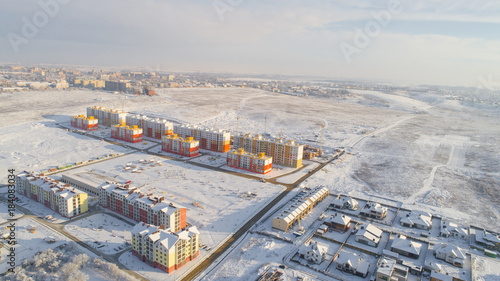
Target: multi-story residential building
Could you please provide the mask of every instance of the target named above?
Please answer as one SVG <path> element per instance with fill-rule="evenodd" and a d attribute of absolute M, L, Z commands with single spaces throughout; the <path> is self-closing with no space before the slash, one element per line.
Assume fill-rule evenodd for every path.
<path fill-rule="evenodd" d="M 126 125 L 126 119 L 127 113 L 114 109 L 107 109 L 103 107 L 99 107 L 93 106 L 95 107 L 87 107 L 87 117 L 93 117 L 98 119 L 99 125 L 102 125 L 110 127 L 116 125 Z"/>
<path fill-rule="evenodd" d="M 127 217 L 142 222 L 155 225 L 163 225 L 172 232 L 177 232 L 186 227 L 186 208 L 176 206 L 172 203 L 168 203 L 164 201 L 164 197 L 155 197 L 142 193 L 135 188 L 128 185 L 123 185 L 111 183 L 101 187 L 99 198 L 100 205 Z"/>
<path fill-rule="evenodd" d="M 174 133 L 183 138 L 192 137 L 200 142 L 199 147 L 203 149 L 219 152 L 225 152 L 229 151 L 230 147 L 230 134 L 228 131 L 205 128 L 200 126 L 194 125 L 188 125 L 185 124 L 181 125 L 174 125 Z"/>
<path fill-rule="evenodd" d="M 156 118 L 149 118 L 144 120 L 144 130 L 145 136 L 152 138 L 159 139 L 163 138 L 161 137 L 163 136 L 172 135 L 173 133 L 173 123 L 170 122 L 164 119 Z"/>
<path fill-rule="evenodd" d="M 194 226 L 174 232 L 165 229 L 163 225 L 159 226 L 155 226 L 140 222 L 132 230 L 132 253 L 142 261 L 156 268 L 159 268 L 165 272 L 170 273 L 180 268 L 188 262 L 196 258 L 199 253 L 199 230 Z"/>
<path fill-rule="evenodd" d="M 304 145 L 300 145 L 292 140 L 288 141 L 284 141 L 283 139 L 267 139 L 262 137 L 262 135 L 258 135 L 254 137 L 250 134 L 241 135 L 235 136 L 233 142 L 233 148 L 236 149 L 242 148 L 246 151 L 256 154 L 262 152 L 273 158 L 273 164 L 274 164 L 292 167 L 298 167 L 302 166 L 302 161 Z"/>
<path fill-rule="evenodd" d="M 318 188 L 304 190 L 296 196 L 291 202 L 277 217 L 273 218 L 272 227 L 286 232 L 296 223 L 306 215 L 319 203 L 328 196 L 329 192 L 326 187 L 316 187 Z"/>
<path fill-rule="evenodd" d="M 228 166 L 253 172 L 257 173 L 266 174 L 272 170 L 272 157 L 266 156 L 263 152 L 256 154 L 246 153 L 242 147 L 237 150 L 233 150 L 227 153 L 227 164 Z"/>
<path fill-rule="evenodd" d="M 183 156 L 192 157 L 199 155 L 199 141 L 195 140 L 191 137 L 189 137 L 186 139 L 180 138 L 175 134 L 171 135 L 162 137 L 162 151 L 178 154 Z"/>
<path fill-rule="evenodd" d="M 16 192 L 34 200 L 57 212 L 63 216 L 70 218 L 86 212 L 88 211 L 88 198 L 86 193 L 76 189 L 68 184 L 65 184 L 53 179 L 30 172 L 26 171 L 16 176 Z"/>
<path fill-rule="evenodd" d="M 98 129 L 98 119 L 94 118 L 93 116 L 87 117 L 83 115 L 77 115 L 79 116 L 75 116 L 71 117 L 71 126 L 89 131 Z"/>
<path fill-rule="evenodd" d="M 128 81 L 105 81 L 105 90 L 111 91 L 115 91 L 126 92 L 131 86 L 130 82 Z"/>
<path fill-rule="evenodd" d="M 130 114 L 126 116 L 126 125 L 131 126 L 137 126 L 140 128 L 144 129 L 146 120 L 151 119 L 145 115 L 139 115 L 141 114 L 136 115 L 132 114 Z"/>
<path fill-rule="evenodd" d="M 133 126 L 133 127 L 122 125 L 116 125 L 111 128 L 111 136 L 112 138 L 122 140 L 128 142 L 135 143 L 142 142 L 143 138 L 142 137 L 143 129 L 137 127 L 139 126 Z"/>
<path fill-rule="evenodd" d="M 105 81 L 103 80 L 97 80 L 94 78 L 76 78 L 74 81 L 74 85 L 77 86 L 91 88 L 97 89 L 98 88 L 104 88 L 105 86 Z"/>

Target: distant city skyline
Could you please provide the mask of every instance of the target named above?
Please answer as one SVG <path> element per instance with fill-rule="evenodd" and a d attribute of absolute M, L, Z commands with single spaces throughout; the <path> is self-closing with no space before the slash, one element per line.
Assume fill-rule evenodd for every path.
<path fill-rule="evenodd" d="M 204 1 L 198 0 L 177 2 L 157 0 L 104 1 L 34 0 L 9 1 L 3 0 L 0 12 L 0 62 L 18 63 L 110 66 L 179 71 L 226 72 L 254 74 L 273 74 L 329 77 L 336 79 L 393 81 L 397 83 L 463 86 L 476 86 L 486 79 L 500 82 L 500 17 L 500 3 L 495 1 L 399 1 L 395 0 L 353 1 L 270 1 L 220 0 Z"/>

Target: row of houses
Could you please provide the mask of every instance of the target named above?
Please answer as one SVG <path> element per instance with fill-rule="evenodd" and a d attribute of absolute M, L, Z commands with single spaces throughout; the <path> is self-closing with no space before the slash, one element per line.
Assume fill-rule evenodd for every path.
<path fill-rule="evenodd" d="M 296 223 L 306 215 L 319 203 L 325 198 L 327 197 L 329 193 L 328 188 L 324 187 L 318 187 L 313 189 L 305 189 L 291 200 L 288 206 L 277 216 L 273 218 L 272 227 L 279 230 L 286 232 Z"/>
<path fill-rule="evenodd" d="M 233 148 L 236 149 L 242 148 L 247 151 L 253 154 L 264 153 L 267 155 L 272 157 L 272 163 L 274 164 L 297 168 L 302 166 L 303 152 L 304 146 L 294 142 L 293 140 L 286 141 L 282 139 L 268 139 L 264 138 L 260 135 L 253 136 L 250 134 L 241 134 L 233 137 Z"/>
<path fill-rule="evenodd" d="M 170 273 L 180 268 L 190 261 L 197 257 L 199 253 L 199 232 L 195 226 L 176 231 L 171 231 L 163 225 L 156 226 L 140 222 L 133 227 L 132 232 L 132 253 L 142 261 L 154 267 Z"/>
<path fill-rule="evenodd" d="M 38 202 L 55 211 L 65 217 L 70 218 L 79 215 L 88 211 L 88 198 L 87 193 L 81 191 L 71 186 L 45 176 L 42 176 L 33 172 L 26 171 L 17 175 L 16 176 L 16 189 L 17 193 L 21 194 Z"/>
<path fill-rule="evenodd" d="M 263 152 L 256 154 L 245 152 L 243 148 L 239 148 L 238 150 L 233 150 L 227 153 L 227 166 L 250 171 L 255 173 L 268 174 L 272 169 L 272 157 L 266 156 Z"/>

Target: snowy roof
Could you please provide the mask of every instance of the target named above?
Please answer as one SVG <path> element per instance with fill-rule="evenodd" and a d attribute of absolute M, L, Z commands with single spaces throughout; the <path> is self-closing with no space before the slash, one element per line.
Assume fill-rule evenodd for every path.
<path fill-rule="evenodd" d="M 338 198 L 333 200 L 332 203 L 333 205 L 340 206 L 344 206 L 345 203 L 349 203 L 347 204 L 352 207 L 358 205 L 358 201 L 350 197 L 340 197 Z"/>
<path fill-rule="evenodd" d="M 391 244 L 391 249 L 393 248 L 410 254 L 419 255 L 422 245 L 421 243 L 406 239 L 406 236 L 401 235 L 401 236 L 394 239 L 392 245 Z"/>
<path fill-rule="evenodd" d="M 377 243 L 380 239 L 383 232 L 382 230 L 371 224 L 367 224 L 369 225 L 360 225 L 359 228 L 358 233 L 357 231 L 356 236 L 362 236 L 366 239 Z"/>
<path fill-rule="evenodd" d="M 338 255 L 336 260 L 335 261 L 339 264 L 349 264 L 352 268 L 356 268 L 359 260 L 360 260 L 360 258 L 357 254 L 353 253 L 345 252 L 341 250 Z"/>
<path fill-rule="evenodd" d="M 382 213 L 387 211 L 387 208 L 383 206 L 378 203 L 373 202 L 369 202 L 365 205 L 364 209 L 368 209 L 370 211 L 372 211 L 378 213 Z M 367 210 L 363 210 L 365 211 Z"/>
<path fill-rule="evenodd" d="M 436 280 L 447 281 L 453 281 L 453 277 L 450 275 L 449 275 L 442 273 L 434 271 L 433 270 L 430 276 L 431 278 L 435 278 Z"/>
<path fill-rule="evenodd" d="M 345 226 L 349 224 L 351 220 L 351 217 L 347 216 L 347 215 L 335 213 L 334 215 L 330 216 L 327 220 L 327 222 L 334 223 L 334 224 L 343 225 Z"/>
<path fill-rule="evenodd" d="M 387 276 L 391 276 L 393 271 L 396 264 L 396 260 L 391 259 L 387 258 L 383 258 L 379 264 L 376 273 L 378 273 L 383 274 Z"/>
<path fill-rule="evenodd" d="M 413 226 L 422 226 L 426 228 L 427 228 L 431 227 L 432 223 L 432 215 L 428 213 L 412 211 L 408 214 L 400 219 L 400 223 L 402 224 L 404 223 Z"/>
<path fill-rule="evenodd" d="M 449 234 L 453 233 L 457 233 L 461 235 L 467 236 L 468 234 L 465 228 L 461 227 L 454 223 L 452 222 L 446 221 L 442 223 L 441 228 L 441 233 Z"/>
<path fill-rule="evenodd" d="M 465 259 L 465 255 L 463 251 L 459 248 L 456 246 L 452 245 L 440 244 L 441 245 L 437 245 L 434 249 L 434 253 L 437 254 L 452 254 L 458 259 L 463 260 Z"/>
<path fill-rule="evenodd" d="M 158 230 L 158 227 L 153 225 L 147 224 L 143 222 L 140 222 L 134 226 L 131 231 L 132 234 L 139 234 L 142 236 L 149 234 L 147 233 L 152 233 Z"/>

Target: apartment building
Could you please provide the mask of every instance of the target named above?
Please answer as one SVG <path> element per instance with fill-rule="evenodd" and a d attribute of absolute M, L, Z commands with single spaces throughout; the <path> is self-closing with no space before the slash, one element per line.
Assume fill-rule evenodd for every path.
<path fill-rule="evenodd" d="M 122 140 L 128 142 L 135 143 L 142 142 L 143 138 L 142 137 L 143 129 L 137 127 L 139 126 L 133 126 L 133 127 L 122 125 L 116 125 L 111 128 L 111 136 L 112 138 Z"/>
<path fill-rule="evenodd" d="M 128 81 L 121 80 L 123 81 L 105 81 L 105 90 L 112 91 L 126 92 L 131 86 L 131 83 Z"/>
<path fill-rule="evenodd" d="M 166 230 L 164 226 L 155 226 L 141 222 L 134 226 L 132 230 L 132 253 L 142 261 L 156 268 L 158 268 L 168 273 L 171 273 L 197 257 L 199 253 L 199 232 L 195 226 L 192 226 L 175 232 Z"/>
<path fill-rule="evenodd" d="M 26 171 L 17 175 L 16 176 L 16 189 L 17 193 L 21 194 L 38 202 L 55 211 L 65 217 L 70 218 L 86 212 L 88 211 L 88 197 L 86 193 L 76 189 L 68 184 L 65 184 L 53 179 L 31 172 Z"/>
<path fill-rule="evenodd" d="M 99 80 L 88 78 L 76 78 L 74 81 L 74 85 L 77 86 L 91 88 L 97 89 L 98 88 L 104 88 L 105 86 L 105 81 L 103 80 Z"/>
<path fill-rule="evenodd" d="M 166 152 L 174 153 L 180 155 L 190 157 L 199 156 L 199 141 L 193 139 L 193 137 L 189 137 L 186 139 L 178 137 L 176 133 L 172 135 L 162 137 L 162 150 Z"/>
<path fill-rule="evenodd" d="M 79 116 L 75 116 L 71 117 L 71 126 L 77 128 L 83 129 L 87 131 L 97 130 L 98 128 L 98 119 L 94 118 L 93 116 L 87 117 L 83 115 L 77 115 Z"/>
<path fill-rule="evenodd" d="M 173 133 L 173 123 L 170 122 L 164 119 L 156 118 L 149 118 L 144 120 L 144 132 L 145 136 L 152 138 L 158 139 L 162 139 L 163 136 L 172 135 Z"/>
<path fill-rule="evenodd" d="M 274 164 L 297 168 L 302 166 L 302 162 L 304 146 L 294 142 L 293 140 L 285 141 L 282 139 L 268 139 L 264 138 L 260 135 L 253 136 L 250 134 L 241 135 L 235 136 L 233 142 L 233 148 L 236 149 L 242 148 L 246 151 L 255 154 L 263 152 L 267 155 L 272 157 Z"/>
<path fill-rule="evenodd" d="M 95 107 L 87 107 L 87 117 L 93 117 L 98 119 L 98 124 L 101 125 L 110 127 L 116 125 L 126 125 L 126 119 L 127 113 L 114 109 L 108 109 L 101 107 L 93 106 Z"/>
<path fill-rule="evenodd" d="M 145 115 L 138 114 L 136 115 L 132 114 L 128 114 L 126 117 L 126 125 L 131 126 L 137 126 L 140 128 L 144 129 L 146 120 L 151 119 Z"/>
<path fill-rule="evenodd" d="M 256 173 L 266 174 L 272 170 L 272 157 L 266 156 L 263 152 L 256 154 L 245 152 L 243 148 L 239 148 L 238 150 L 232 150 L 227 153 L 227 166 L 250 171 Z"/>
<path fill-rule="evenodd" d="M 127 185 L 123 185 L 115 183 L 110 183 L 101 187 L 99 198 L 100 205 L 113 211 L 137 221 L 155 225 L 163 225 L 172 232 L 177 232 L 186 227 L 186 209 L 164 201 L 164 197 L 154 197 L 149 194 L 142 193 L 136 188 Z"/>
<path fill-rule="evenodd" d="M 189 125 L 184 124 L 180 125 L 174 125 L 174 133 L 183 138 L 193 137 L 194 139 L 199 141 L 199 148 L 219 152 L 225 152 L 229 151 L 230 147 L 230 135 L 229 131 L 205 128 L 200 126 L 194 125 Z"/>

